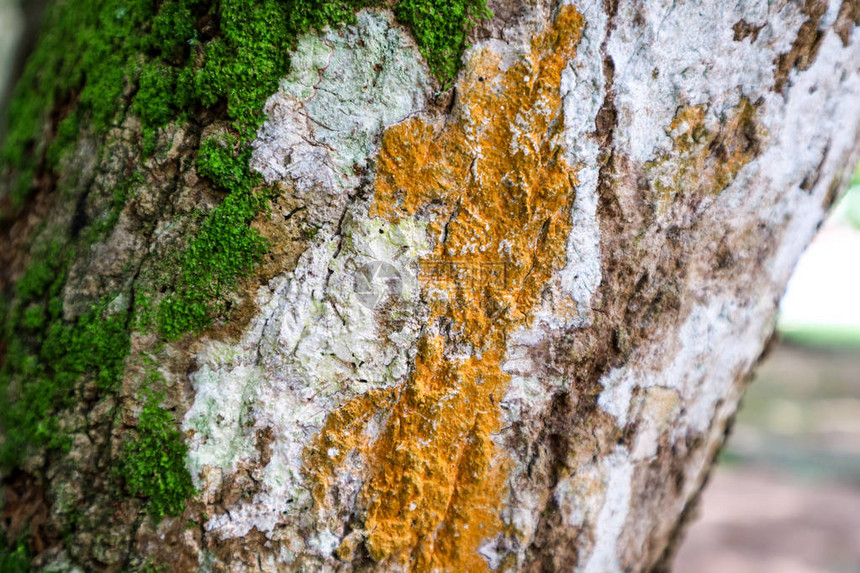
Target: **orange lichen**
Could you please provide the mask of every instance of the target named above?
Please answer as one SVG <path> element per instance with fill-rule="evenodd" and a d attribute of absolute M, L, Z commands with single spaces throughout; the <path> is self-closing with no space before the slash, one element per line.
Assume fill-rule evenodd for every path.
<path fill-rule="evenodd" d="M 652 173 L 658 200 L 663 206 L 667 205 L 682 193 L 716 194 L 723 190 L 734 180 L 741 168 L 757 156 L 759 152 L 759 129 L 755 122 L 755 108 L 745 97 L 718 129 L 709 131 L 706 127 L 706 109 L 704 105 L 684 106 L 678 111 L 670 124 L 667 134 L 673 139 L 673 150 L 665 156 L 646 164 L 646 168 Z"/>
<path fill-rule="evenodd" d="M 316 486 L 315 498 L 322 503 L 338 456 L 321 466 L 312 461 L 331 447 L 340 455 L 353 448 L 365 453 L 371 473 L 360 494 L 359 505 L 365 509 L 365 546 L 373 560 L 393 559 L 411 570 L 480 571 L 488 567 L 477 551 L 480 543 L 501 530 L 499 514 L 508 462 L 490 439 L 500 428 L 499 402 L 505 394 L 510 379 L 499 367 L 512 329 L 528 324 L 552 273 L 564 266 L 576 172 L 566 161 L 560 140 L 563 121 L 560 85 L 563 68 L 573 58 L 584 20 L 572 6 L 561 8 L 551 28 L 532 42 L 530 51 L 507 63 L 489 48 L 473 54 L 457 87 L 459 100 L 452 119 L 435 125 L 422 118 L 411 119 L 386 130 L 377 163 L 376 196 L 371 214 L 394 222 L 430 210 L 428 229 L 436 244 L 422 264 L 433 280 L 424 284 L 432 313 L 411 376 L 396 393 L 386 426 L 373 444 L 363 444 L 359 420 L 385 406 L 377 401 L 384 395 L 358 398 L 330 416 L 317 442 L 309 449 L 305 459 Z"/>
<path fill-rule="evenodd" d="M 382 407 L 387 405 L 390 409 L 396 396 L 396 389 L 383 389 L 370 391 L 349 402 L 328 415 L 322 429 L 316 437 L 313 445 L 304 452 L 303 459 L 305 471 L 313 485 L 312 494 L 319 503 L 327 503 L 328 477 L 334 474 L 336 468 L 342 464 L 349 453 L 356 450 L 362 454 L 366 454 L 371 445 L 365 434 L 365 429 L 372 416 Z"/>

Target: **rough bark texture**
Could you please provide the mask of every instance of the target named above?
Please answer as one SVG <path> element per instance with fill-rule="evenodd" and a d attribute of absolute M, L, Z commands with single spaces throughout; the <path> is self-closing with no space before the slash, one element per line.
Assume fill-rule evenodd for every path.
<path fill-rule="evenodd" d="M 860 129 L 860 5 L 857 0 L 756 2 L 512 1 L 487 2 L 495 17 L 476 23 L 454 86 L 444 89 L 421 56 L 426 47 L 385 8 L 363 8 L 351 23 L 298 36 L 288 73 L 264 104 L 265 119 L 245 144 L 228 119 L 233 96 L 149 132 L 134 80 L 117 92 L 127 105 L 102 132 L 83 120 L 75 141 L 51 168 L 51 146 L 81 94 L 71 93 L 42 116 L 43 127 L 27 152 L 39 158 L 26 198 L 15 203 L 5 191 L 0 270 L 6 324 L 1 349 L 8 401 L 25 404 L 32 379 L 48 376 L 66 392 L 42 412 L 53 421 L 15 442 L 8 414 L 2 439 L 19 453 L 4 460 L 3 528 L 9 545 L 4 564 L 20 557 L 45 570 L 312 571 L 665 571 L 757 360 L 773 331 L 776 308 L 791 270 L 857 161 Z M 230 196 L 216 181 L 239 180 L 240 166 L 215 162 L 227 148 L 263 177 L 248 185 L 264 207 L 248 220 L 262 247 L 238 282 L 212 271 L 202 295 L 193 262 L 200 251 L 226 252 L 247 235 L 228 235 L 223 245 L 201 244 Z M 198 38 L 219 38 L 207 16 L 195 13 Z M 177 310 L 181 301 L 198 303 L 207 320 Z M 229 265 L 213 255 L 204 265 Z M 41 331 L 40 315 L 56 321 Z"/>

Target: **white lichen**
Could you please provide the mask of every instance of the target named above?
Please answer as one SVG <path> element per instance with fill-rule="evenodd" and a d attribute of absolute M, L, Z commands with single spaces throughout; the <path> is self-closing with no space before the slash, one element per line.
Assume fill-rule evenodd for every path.
<path fill-rule="evenodd" d="M 593 525 L 594 539 L 592 547 L 584 566 L 579 566 L 574 570 L 586 573 L 615 573 L 623 570 L 619 562 L 618 544 L 621 534 L 626 523 L 631 501 L 631 481 L 634 467 L 629 458 L 629 452 L 620 446 L 611 454 L 601 459 L 601 472 L 604 477 L 602 492 L 603 502 L 595 524 Z"/>
<path fill-rule="evenodd" d="M 567 243 L 567 262 L 560 274 L 562 289 L 576 302 L 576 318 L 571 322 L 573 326 L 581 327 L 591 324 L 592 298 L 602 279 L 600 248 L 600 230 L 597 212 L 600 144 L 597 138 L 597 117 L 606 95 L 603 61 L 600 50 L 606 35 L 607 18 L 602 6 L 592 2 L 584 2 L 580 8 L 586 23 L 582 38 L 577 47 L 576 58 L 563 70 L 561 87 L 564 109 L 564 141 L 570 164 L 577 166 L 575 195 L 571 218 L 571 230 Z"/>
<path fill-rule="evenodd" d="M 329 236 L 303 254 L 295 271 L 272 281 L 258 293 L 259 312 L 237 345 L 208 340 L 197 356 L 200 369 L 191 376 L 196 393 L 195 402 L 185 417 L 184 428 L 195 431 L 189 445 L 189 466 L 200 487 L 204 467 L 218 467 L 226 477 L 241 463 L 255 463 L 257 432 L 269 429 L 273 436 L 271 461 L 258 473 L 265 490 L 252 502 L 210 519 L 206 526 L 226 537 L 241 536 L 255 526 L 261 531 L 271 531 L 281 518 L 281 514 L 310 502 L 301 473 L 303 449 L 322 425 L 329 411 L 370 389 L 393 386 L 404 379 L 414 354 L 413 346 L 421 326 L 417 286 L 409 278 L 412 266 L 425 247 L 425 228 L 408 218 L 394 226 L 375 219 L 354 220 L 346 238 Z M 378 311 L 364 305 L 355 289 L 355 277 L 361 265 L 379 260 L 398 265 L 404 279 L 390 302 L 401 317 L 397 328 L 384 332 L 378 326 Z"/>
<path fill-rule="evenodd" d="M 553 494 L 565 525 L 572 528 L 580 528 L 593 532 L 590 538 L 585 538 L 579 550 L 580 562 L 574 570 L 592 573 L 610 573 L 622 570 L 618 560 L 617 546 L 630 510 L 632 489 L 631 484 L 634 466 L 629 459 L 629 453 L 622 447 L 618 447 L 595 463 L 582 464 L 572 475 L 563 477 L 557 485 Z"/>
<path fill-rule="evenodd" d="M 361 11 L 354 26 L 303 36 L 292 59 L 291 73 L 267 104 L 268 119 L 256 142 L 252 165 L 271 183 L 282 182 L 306 203 L 322 226 L 294 270 L 274 278 L 257 292 L 258 311 L 237 343 L 204 340 L 195 359 L 200 368 L 191 376 L 196 399 L 184 419 L 184 429 L 193 431 L 189 446 L 188 465 L 196 484 L 210 497 L 240 465 L 250 468 L 261 488 L 251 501 L 241 502 L 210 518 L 205 527 L 224 538 L 244 536 L 253 526 L 264 533 L 310 506 L 310 495 L 301 472 L 303 452 L 332 410 L 369 390 L 403 382 L 415 353 L 414 344 L 423 321 L 415 275 L 417 259 L 428 251 L 425 226 L 409 217 L 394 225 L 368 216 L 368 201 L 356 200 L 342 217 L 347 200 L 361 182 L 358 172 L 367 167 L 384 128 L 421 109 L 429 96 L 430 79 L 412 40 L 382 11 Z M 362 271 L 381 262 L 397 270 L 396 284 L 382 284 L 378 302 L 362 296 Z M 333 549 L 332 533 L 321 530 L 309 550 L 329 555 Z M 262 432 L 269 432 L 271 460 L 261 468 L 258 441 Z"/>
<path fill-rule="evenodd" d="M 265 107 L 267 118 L 255 141 L 251 167 L 260 172 L 268 183 L 284 183 L 323 213 L 337 217 L 349 191 L 358 187 L 362 170 L 366 169 L 383 129 L 406 118 L 424 107 L 432 88 L 429 72 L 407 32 L 394 24 L 392 15 L 388 11 L 364 10 L 358 13 L 356 25 L 302 36 L 292 57 L 290 74 L 282 81 L 278 92 L 269 98 Z"/>
<path fill-rule="evenodd" d="M 647 3 L 623 2 L 619 4 L 615 29 L 606 48 L 615 66 L 615 102 L 619 120 L 615 134 L 619 146 L 636 164 L 643 164 L 660 153 L 671 150 L 671 142 L 666 131 L 679 106 L 705 104 L 708 108 L 706 122 L 714 126 L 745 97 L 753 101 L 772 86 L 775 57 L 789 49 L 798 29 L 805 17 L 795 3 L 777 4 L 759 0 L 741 2 L 729 9 L 718 0 L 689 3 L 661 0 Z M 754 41 L 735 41 L 733 27 L 741 18 L 751 25 L 764 25 Z"/>

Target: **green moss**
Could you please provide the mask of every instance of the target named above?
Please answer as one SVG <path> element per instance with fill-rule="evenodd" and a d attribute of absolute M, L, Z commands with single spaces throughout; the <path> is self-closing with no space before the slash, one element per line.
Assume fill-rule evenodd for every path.
<path fill-rule="evenodd" d="M 191 477 L 185 465 L 186 446 L 171 414 L 160 406 L 161 398 L 148 391 L 148 397 L 140 415 L 136 436 L 127 441 L 120 459 L 119 470 L 128 491 L 131 495 L 146 498 L 149 513 L 158 520 L 167 515 L 178 515 L 184 510 L 185 502 L 194 492 Z"/>
<path fill-rule="evenodd" d="M 179 111 L 176 107 L 175 97 L 176 87 L 176 73 L 173 68 L 158 62 L 143 67 L 140 77 L 138 93 L 134 103 L 134 110 L 143 123 L 148 126 L 163 126 L 176 116 Z"/>
<path fill-rule="evenodd" d="M 18 297 L 23 301 L 29 301 L 45 293 L 47 288 L 56 279 L 55 270 L 55 263 L 56 259 L 51 258 L 43 261 L 35 261 L 28 266 L 16 285 Z"/>
<path fill-rule="evenodd" d="M 84 374 L 88 374 L 98 387 L 105 390 L 114 390 L 122 375 L 124 359 L 129 350 L 129 339 L 126 325 L 128 318 L 126 313 L 108 314 L 106 303 L 102 303 L 81 317 L 73 324 L 67 324 L 59 318 L 50 328 L 42 347 L 42 359 L 53 365 L 55 381 L 60 381 L 69 387 Z"/>
<path fill-rule="evenodd" d="M 79 113 L 75 110 L 58 123 L 56 136 L 48 148 L 47 153 L 47 160 L 49 165 L 53 168 L 57 168 L 64 154 L 72 147 L 76 140 L 79 130 Z"/>
<path fill-rule="evenodd" d="M 8 546 L 4 543 L 0 544 L 0 570 L 4 573 L 26 573 L 32 570 L 30 566 L 32 558 L 29 548 L 28 540 L 26 535 L 19 538 L 14 544 Z"/>
<path fill-rule="evenodd" d="M 136 62 L 135 57 L 141 50 L 141 35 L 139 31 L 154 15 L 155 3 L 150 0 L 58 0 L 49 7 L 39 42 L 15 88 L 9 111 L 10 123 L 0 157 L 11 173 L 17 173 L 19 182 L 13 189 L 12 201 L 19 205 L 32 190 L 32 177 L 41 157 L 36 147 L 45 136 L 46 119 L 55 111 L 62 119 L 72 108 L 77 108 L 95 129 L 102 132 L 108 128 L 121 110 L 121 96 Z M 58 130 L 57 138 L 63 148 L 76 138 L 77 123 L 76 118 Z M 49 153 L 49 160 L 56 162 L 57 151 Z"/>
<path fill-rule="evenodd" d="M 157 563 L 151 559 L 147 559 L 139 568 L 131 569 L 136 573 L 166 573 L 171 571 L 171 565 L 167 563 Z"/>
<path fill-rule="evenodd" d="M 64 448 L 68 443 L 67 435 L 59 429 L 58 414 L 60 410 L 73 406 L 76 400 L 76 390 L 85 379 L 93 382 L 100 390 L 114 390 L 123 373 L 123 362 L 129 350 L 128 316 L 124 313 L 108 314 L 106 302 L 96 306 L 73 323 L 67 323 L 57 316 L 46 326 L 43 307 L 33 306 L 41 311 L 41 330 L 35 335 L 25 331 L 33 329 L 28 324 L 30 309 L 26 310 L 18 324 L 7 324 L 7 328 L 12 330 L 3 367 L 0 371 L 0 392 L 9 398 L 9 403 L 0 412 L 0 426 L 3 430 L 4 440 L 0 449 L 0 465 L 7 468 L 15 466 L 35 447 Z"/>
<path fill-rule="evenodd" d="M 45 308 L 40 305 L 32 305 L 26 309 L 22 318 L 22 325 L 26 328 L 32 330 L 39 330 L 45 324 Z"/>
<path fill-rule="evenodd" d="M 145 38 L 144 45 L 148 52 L 157 54 L 165 61 L 175 63 L 183 63 L 188 56 L 191 44 L 197 40 L 196 18 L 193 12 L 201 2 L 194 2 L 180 1 L 180 2 L 165 2 L 152 21 L 151 33 Z"/>
<path fill-rule="evenodd" d="M 211 179 L 220 188 L 229 193 L 226 197 L 204 221 L 199 231 L 179 258 L 177 265 L 180 270 L 173 292 L 162 299 L 157 316 L 159 332 L 167 339 L 174 339 L 189 331 L 199 331 L 208 326 L 212 316 L 224 310 L 224 296 L 234 289 L 238 278 L 251 272 L 259 259 L 266 252 L 267 244 L 250 224 L 260 211 L 266 207 L 268 200 L 263 191 L 257 189 L 261 179 L 248 168 L 250 148 L 239 143 L 236 138 L 228 138 L 225 142 L 211 137 L 201 145 L 198 164 L 198 173 Z"/>
<path fill-rule="evenodd" d="M 298 35 L 313 28 L 353 21 L 356 8 L 384 3 L 380 0 L 55 0 L 48 9 L 42 35 L 10 102 L 10 123 L 0 155 L 0 170 L 11 182 L 12 209 L 0 217 L 12 216 L 34 190 L 35 176 L 59 169 L 60 160 L 77 144 L 82 128 L 105 141 L 107 131 L 132 113 L 141 120 L 141 146 L 146 156 L 157 150 L 159 130 L 172 122 L 194 122 L 198 129 L 220 119 L 231 133 L 202 141 L 197 158 L 198 170 L 225 198 L 211 213 L 199 213 L 199 230 L 165 263 L 157 283 L 133 293 L 135 314 L 109 312 L 109 303 L 118 293 L 112 293 L 75 321 L 64 321 L 62 294 L 70 265 L 113 228 L 133 185 L 143 181 L 139 167 L 115 191 L 112 209 L 77 233 L 61 232 L 31 253 L 33 261 L 13 289 L 2 296 L 2 337 L 7 346 L 0 360 L 0 394 L 7 402 L 0 411 L 0 466 L 11 469 L 36 450 L 67 448 L 70 438 L 59 422 L 63 410 L 73 407 L 87 383 L 106 393 L 116 391 L 129 350 L 131 328 L 155 328 L 167 341 L 207 328 L 215 317 L 227 313 L 229 297 L 240 279 L 253 271 L 268 246 L 250 223 L 268 208 L 272 192 L 249 167 L 250 142 L 264 119 L 263 106 L 288 71 L 290 52 Z M 150 394 L 141 415 L 137 436 L 128 442 L 122 454 L 121 473 L 130 494 L 147 498 L 152 515 L 178 514 L 193 489 L 184 466 L 185 446 L 171 414 Z M 483 0 L 401 0 L 394 9 L 400 21 L 410 26 L 433 72 L 447 85 L 456 75 L 470 25 L 490 15 Z"/>
<path fill-rule="evenodd" d="M 396 5 L 395 12 L 397 19 L 411 28 L 421 51 L 426 59 L 431 70 L 443 84 L 450 84 L 459 72 L 461 55 L 467 46 L 468 32 L 478 20 L 492 18 L 492 13 L 487 7 L 485 0 L 402 0 Z"/>
<path fill-rule="evenodd" d="M 158 329 L 169 340 L 205 328 L 224 307 L 224 294 L 249 272 L 265 251 L 265 245 L 249 224 L 268 203 L 258 177 L 248 168 L 248 145 L 264 119 L 262 107 L 288 69 L 290 51 L 298 34 L 326 25 L 353 21 L 356 8 L 377 4 L 379 0 L 179 0 L 160 2 L 149 0 L 58 0 L 50 10 L 45 32 L 11 103 L 14 120 L 1 156 L 25 183 L 31 181 L 36 160 L 33 147 L 40 139 L 48 111 L 66 106 L 72 110 L 58 123 L 57 134 L 47 149 L 48 165 L 56 166 L 84 123 L 101 133 L 121 119 L 123 90 L 136 83 L 136 91 L 131 108 L 143 123 L 142 148 L 147 155 L 155 151 L 156 131 L 172 121 L 186 122 L 201 108 L 220 108 L 236 130 L 222 153 L 204 141 L 200 151 L 200 172 L 229 195 L 210 216 L 200 233 L 187 248 L 165 290 L 174 293 L 159 304 Z M 395 9 L 398 19 L 412 28 L 419 45 L 434 73 L 446 84 L 456 75 L 469 28 L 476 20 L 491 16 L 483 0 L 400 0 Z M 30 185 L 19 184 L 12 196 L 18 204 L 30 193 Z"/>
<path fill-rule="evenodd" d="M 61 293 L 65 283 L 66 271 L 73 258 L 71 247 L 64 247 L 57 241 L 51 241 L 33 253 L 37 260 L 28 267 L 16 286 L 17 298 L 7 305 L 4 317 L 2 338 L 8 343 L 0 372 L 0 394 L 7 402 L 0 412 L 0 426 L 4 439 L 0 448 L 0 467 L 13 468 L 32 450 L 39 447 L 62 448 L 68 444 L 68 436 L 59 430 L 58 413 L 75 404 L 76 390 L 86 380 L 92 381 L 100 389 L 109 390 L 115 387 L 123 372 L 123 362 L 129 348 L 128 316 L 124 313 L 113 314 L 107 313 L 107 301 L 95 306 L 74 322 L 63 321 Z"/>

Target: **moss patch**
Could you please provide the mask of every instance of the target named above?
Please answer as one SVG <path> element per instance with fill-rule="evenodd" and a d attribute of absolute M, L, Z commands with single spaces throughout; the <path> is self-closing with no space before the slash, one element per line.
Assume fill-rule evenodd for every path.
<path fill-rule="evenodd" d="M 85 117 L 96 130 L 103 132 L 111 125 L 122 108 L 122 93 L 137 61 L 133 56 L 142 50 L 140 31 L 155 14 L 155 3 L 149 0 L 58 0 L 49 7 L 37 48 L 32 55 L 15 89 L 9 110 L 10 124 L 0 155 L 6 176 L 17 178 L 10 197 L 14 206 L 20 205 L 33 190 L 33 178 L 36 172 L 56 166 L 63 152 L 76 139 L 79 117 Z M 51 119 L 61 125 L 51 134 Z M 47 154 L 47 143 L 55 142 Z"/>
<path fill-rule="evenodd" d="M 267 250 L 267 243 L 250 224 L 261 210 L 268 208 L 268 197 L 265 189 L 259 188 L 260 176 L 249 171 L 248 162 L 251 148 L 239 145 L 235 138 L 225 141 L 210 137 L 201 145 L 198 163 L 198 172 L 217 182 L 219 188 L 229 193 L 224 200 L 204 221 L 199 231 L 175 263 L 180 272 L 172 293 L 162 299 L 158 311 L 157 320 L 159 333 L 170 341 L 189 331 L 200 331 L 208 326 L 212 317 L 225 311 L 225 294 L 230 293 L 236 286 L 238 278 L 251 272 Z"/>
<path fill-rule="evenodd" d="M 288 71 L 290 52 L 298 35 L 310 29 L 354 20 L 357 8 L 383 3 L 373 0 L 56 0 L 48 9 L 42 35 L 10 102 L 10 125 L 0 153 L 0 174 L 10 182 L 8 200 L 1 206 L 0 219 L 14 218 L 37 189 L 58 180 L 61 162 L 78 143 L 84 129 L 104 146 L 109 132 L 131 114 L 140 119 L 140 148 L 145 154 L 157 152 L 159 130 L 172 123 L 191 124 L 200 131 L 218 121 L 223 134 L 202 141 L 197 156 L 198 173 L 225 197 L 210 213 L 199 212 L 199 231 L 165 261 L 159 284 L 137 288 L 133 309 L 117 311 L 109 303 L 121 293 L 110 293 L 83 315 L 71 321 L 63 319 L 63 293 L 69 268 L 92 244 L 105 238 L 116 223 L 132 185 L 141 182 L 139 169 L 117 186 L 110 211 L 81 229 L 51 229 L 31 254 L 32 262 L 13 290 L 0 295 L 0 392 L 7 404 L 0 412 L 0 466 L 12 469 L 37 450 L 62 450 L 69 446 L 69 429 L 61 427 L 62 413 L 78 404 L 86 387 L 102 395 L 116 391 L 130 347 L 130 329 L 151 326 L 167 341 L 204 330 L 228 309 L 230 296 L 243 276 L 252 273 L 269 246 L 250 222 L 268 208 L 272 193 L 249 167 L 250 143 L 264 119 L 263 105 Z M 171 415 L 151 395 L 143 408 L 137 434 L 121 453 L 121 476 L 130 495 L 147 497 L 152 515 L 181 513 L 184 500 L 193 493 L 184 463 L 185 447 Z M 400 21 L 410 26 L 430 66 L 444 84 L 456 75 L 470 25 L 489 14 L 483 0 L 400 1 L 394 9 Z"/>
<path fill-rule="evenodd" d="M 140 414 L 136 437 L 127 441 L 120 459 L 119 472 L 129 493 L 134 496 L 145 497 L 148 501 L 147 509 L 152 516 L 159 520 L 166 515 L 178 515 L 184 510 L 185 502 L 194 492 L 191 477 L 185 465 L 186 446 L 181 433 L 176 428 L 176 422 L 170 412 L 160 406 L 161 398 L 147 391 L 148 398 Z"/>
<path fill-rule="evenodd" d="M 62 296 L 69 268 L 79 253 L 108 232 L 116 222 L 128 187 L 123 185 L 116 190 L 114 205 L 105 215 L 84 229 L 74 241 L 64 233 L 33 248 L 31 263 L 17 282 L 13 293 L 7 293 L 0 318 L 0 339 L 6 342 L 6 351 L 0 357 L 0 394 L 7 402 L 0 412 L 0 429 L 4 438 L 0 448 L 0 467 L 8 469 L 16 466 L 37 447 L 64 448 L 68 443 L 67 431 L 61 431 L 58 416 L 60 411 L 75 405 L 84 384 L 92 382 L 99 391 L 114 391 L 122 375 L 130 338 L 128 311 L 110 312 L 111 295 L 73 321 L 64 320 Z"/>
<path fill-rule="evenodd" d="M 460 57 L 467 45 L 467 36 L 470 29 L 478 20 L 492 18 L 492 13 L 487 7 L 485 0 L 401 0 L 394 10 L 399 21 L 411 28 L 422 53 L 426 59 L 432 72 L 443 84 L 448 85 L 454 80 L 460 67 Z"/>
<path fill-rule="evenodd" d="M 98 304 L 72 324 L 60 318 L 61 307 L 53 297 L 48 303 L 34 302 L 23 313 L 14 307 L 7 318 L 7 328 L 14 331 L 7 334 L 8 346 L 4 364 L 0 374 L 0 390 L 9 400 L 0 413 L 4 439 L 0 451 L 0 465 L 7 468 L 16 466 L 34 447 L 65 448 L 68 443 L 68 434 L 60 428 L 58 411 L 75 405 L 82 381 L 89 381 L 102 391 L 113 391 L 122 375 L 124 360 L 129 350 L 128 318 L 126 313 L 109 314 L 106 303 Z M 39 312 L 38 325 L 32 325 L 34 312 Z"/>
<path fill-rule="evenodd" d="M 8 547 L 0 544 L 0 571 L 7 573 L 26 573 L 30 571 L 31 555 L 26 537 L 23 537 L 14 544 Z"/>

